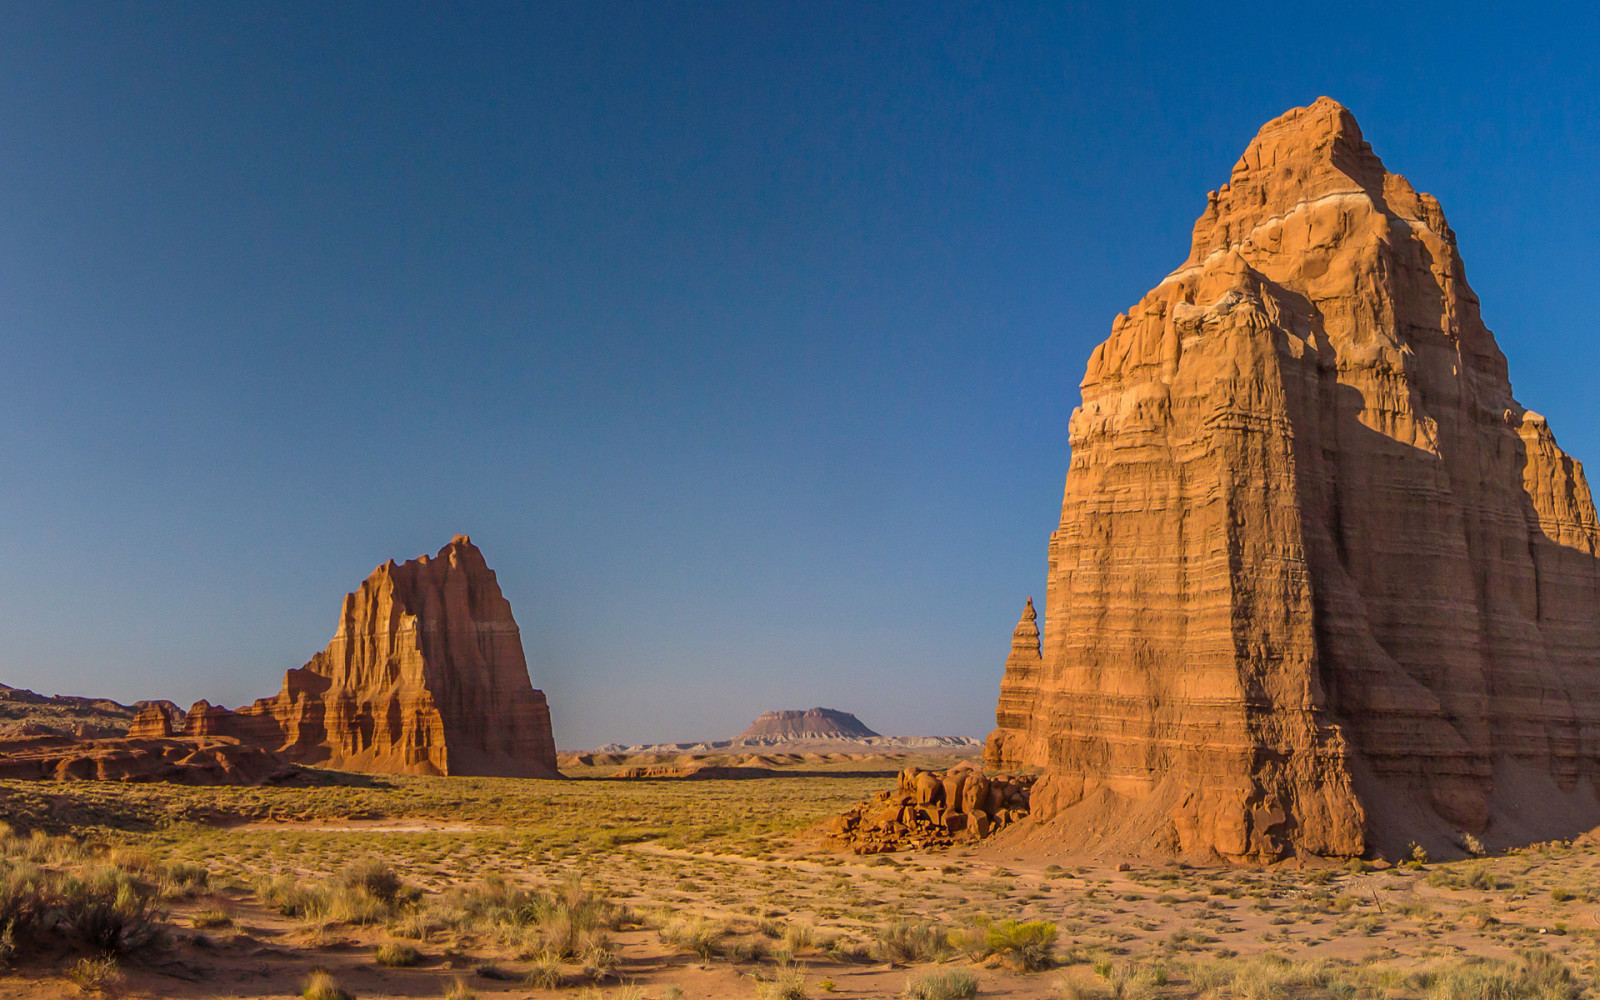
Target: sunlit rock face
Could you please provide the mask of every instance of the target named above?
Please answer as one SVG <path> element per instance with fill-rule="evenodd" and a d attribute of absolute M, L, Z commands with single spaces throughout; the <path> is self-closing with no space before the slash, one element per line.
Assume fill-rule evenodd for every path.
<path fill-rule="evenodd" d="M 190 736 L 225 736 L 280 752 L 294 761 L 351 770 L 398 773 L 558 778 L 550 715 L 545 696 L 531 685 L 517 623 L 480 551 L 466 536 L 456 536 L 436 557 L 380 565 L 356 591 L 345 596 L 336 637 L 304 666 L 287 672 L 281 692 L 234 712 L 201 701 L 180 718 L 158 707 L 146 708 L 129 735 L 155 737 L 181 732 Z"/>
<path fill-rule="evenodd" d="M 1060 525 L 1051 537 L 1045 623 L 1034 646 L 1031 606 L 1014 640 L 986 756 L 994 766 L 1047 768 L 1033 804 L 1065 841 L 1253 859 L 1398 851 L 1410 840 L 1444 849 L 1468 832 L 1493 845 L 1571 833 L 1600 821 L 1600 582 L 1596 513 L 1580 465 L 1559 449 L 1545 420 L 1513 399 L 1505 359 L 1483 321 L 1440 204 L 1383 167 L 1346 109 L 1326 97 L 1264 125 L 1195 225 L 1189 258 L 1115 323 L 1090 358 L 1070 426 L 1071 454 Z"/>

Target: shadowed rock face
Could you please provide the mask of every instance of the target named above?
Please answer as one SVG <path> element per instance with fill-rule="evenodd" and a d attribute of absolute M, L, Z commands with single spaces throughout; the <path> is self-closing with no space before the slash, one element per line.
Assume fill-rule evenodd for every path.
<path fill-rule="evenodd" d="M 129 735 L 156 738 L 179 730 L 188 736 L 225 736 L 281 752 L 296 762 L 372 772 L 533 777 L 558 777 L 549 710 L 543 694 L 531 685 L 516 621 L 482 555 L 466 536 L 457 536 L 435 557 L 382 565 L 344 602 L 335 638 L 303 667 L 287 672 L 281 693 L 233 712 L 201 701 L 182 717 L 153 706 L 143 712 Z"/>
<path fill-rule="evenodd" d="M 1581 466 L 1559 449 L 1544 419 L 1518 404 L 1438 202 L 1383 167 L 1347 110 L 1327 97 L 1266 124 L 1196 222 L 1189 259 L 1112 325 L 1111 336 L 1092 353 L 1070 426 L 1071 455 L 1060 525 L 1050 539 L 1046 622 L 1040 637 L 1029 606 L 1014 639 L 986 756 L 993 766 L 1042 766 L 1053 773 L 1034 793 L 1034 816 L 1053 816 L 1060 837 L 1253 859 L 1397 850 L 1409 840 L 1444 848 L 1465 830 L 1494 845 L 1572 833 L 1600 821 L 1595 787 L 1600 749 L 1600 532 Z"/>
<path fill-rule="evenodd" d="M 767 739 L 790 740 L 843 740 L 878 737 L 879 734 L 869 729 L 850 713 L 818 707 L 803 711 L 795 710 L 769 711 L 762 714 L 745 731 L 735 738 L 735 742 Z"/>

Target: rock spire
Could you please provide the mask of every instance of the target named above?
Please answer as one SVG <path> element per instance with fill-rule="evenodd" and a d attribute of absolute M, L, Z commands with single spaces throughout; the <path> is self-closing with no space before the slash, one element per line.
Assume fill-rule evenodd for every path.
<path fill-rule="evenodd" d="M 156 705 L 145 709 L 130 735 L 160 737 L 180 729 L 185 736 L 228 737 L 281 752 L 295 762 L 374 772 L 559 778 L 549 710 L 543 693 L 532 687 L 517 625 L 493 572 L 468 536 L 458 535 L 434 557 L 381 565 L 344 601 L 335 638 L 302 667 L 287 672 L 281 692 L 233 712 L 201 701 L 180 718 Z"/>

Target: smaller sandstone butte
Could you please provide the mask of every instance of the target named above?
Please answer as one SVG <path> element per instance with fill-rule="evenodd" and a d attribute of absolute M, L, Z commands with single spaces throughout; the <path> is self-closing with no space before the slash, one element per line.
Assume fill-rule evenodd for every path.
<path fill-rule="evenodd" d="M 803 711 L 795 710 L 769 711 L 759 716 L 734 742 L 773 740 L 849 740 L 877 738 L 881 735 L 864 726 L 853 714 L 832 709 L 818 707 Z"/>
<path fill-rule="evenodd" d="M 492 571 L 468 537 L 459 534 L 432 559 L 424 556 L 397 566 L 392 560 L 377 568 L 358 590 L 346 596 L 335 638 L 303 667 L 288 671 L 279 694 L 234 711 L 199 701 L 185 714 L 166 703 L 148 704 L 129 733 L 135 737 L 228 737 L 283 754 L 292 761 L 348 770 L 388 773 L 558 778 L 549 708 L 542 692 L 532 688 L 517 625 Z"/>

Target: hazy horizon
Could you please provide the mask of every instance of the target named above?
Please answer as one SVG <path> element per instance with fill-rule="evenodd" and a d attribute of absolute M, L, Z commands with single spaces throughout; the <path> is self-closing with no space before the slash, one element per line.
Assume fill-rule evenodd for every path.
<path fill-rule="evenodd" d="M 1185 259 L 1192 224 L 1261 124 L 1324 93 L 1345 103 L 1386 165 L 1441 201 L 1521 402 L 1546 416 L 1566 452 L 1600 459 L 1599 341 L 1588 291 L 1600 262 L 1597 13 L 1464 15 L 1454 6 L 1253 12 L 1247 20 L 1139 3 L 1102 11 L 1048 5 L 884 4 L 206 5 L 14 4 L 0 9 L 0 198 L 0 401 L 0 532 L 0 682 L 47 693 L 240 705 L 267 695 L 332 637 L 340 600 L 380 563 L 434 553 L 457 532 L 473 536 L 510 600 L 561 748 L 728 738 L 765 710 L 829 706 L 889 735 L 985 735 L 1023 599 L 1043 605 L 1047 539 L 1058 521 L 1077 380 L 1114 318 Z"/>

